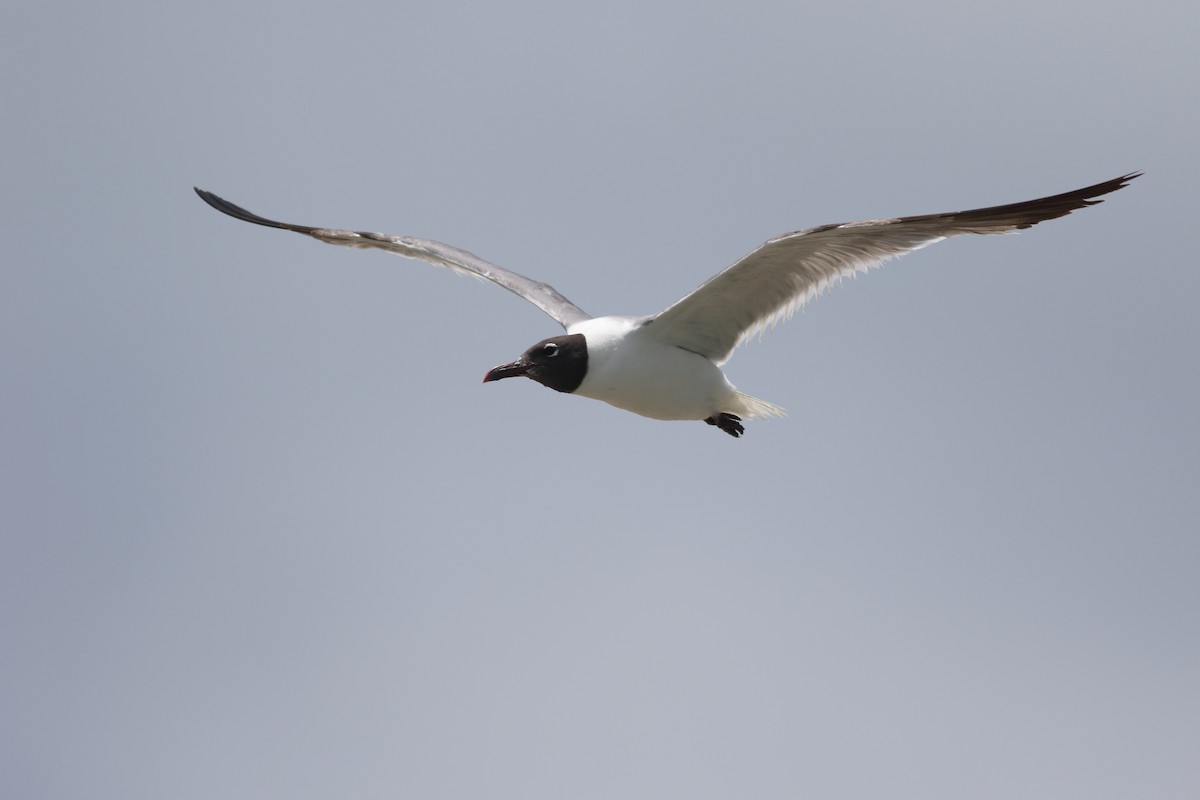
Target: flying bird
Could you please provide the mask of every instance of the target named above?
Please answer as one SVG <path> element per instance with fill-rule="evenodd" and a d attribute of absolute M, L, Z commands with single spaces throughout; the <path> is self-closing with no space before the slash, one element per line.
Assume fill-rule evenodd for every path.
<path fill-rule="evenodd" d="M 1103 201 L 1098 198 L 1122 188 L 1141 174 L 1136 172 L 1075 191 L 1023 202 L 972 210 L 819 226 L 774 237 L 663 311 L 649 316 L 591 316 L 550 286 L 493 264 L 465 250 L 427 239 L 290 224 L 261 217 L 198 187 L 194 191 L 214 209 L 245 222 L 301 233 L 330 244 L 361 248 L 374 248 L 425 261 L 490 281 L 526 299 L 560 324 L 567 333 L 539 341 L 514 360 L 487 371 L 484 383 L 522 375 L 556 391 L 589 397 L 652 419 L 705 421 L 736 438 L 744 434 L 743 420 L 783 415 L 780 407 L 737 391 L 720 369 L 740 343 L 789 316 L 836 280 L 880 265 L 890 259 L 958 234 L 997 234 L 1017 231 Z"/>

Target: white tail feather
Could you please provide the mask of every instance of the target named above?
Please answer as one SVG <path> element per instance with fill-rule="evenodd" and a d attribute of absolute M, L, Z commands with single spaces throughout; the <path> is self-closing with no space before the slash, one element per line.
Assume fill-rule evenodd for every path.
<path fill-rule="evenodd" d="M 779 416 L 785 416 L 786 412 L 783 408 L 737 391 L 738 401 L 740 405 L 736 413 L 746 419 L 762 419 Z"/>

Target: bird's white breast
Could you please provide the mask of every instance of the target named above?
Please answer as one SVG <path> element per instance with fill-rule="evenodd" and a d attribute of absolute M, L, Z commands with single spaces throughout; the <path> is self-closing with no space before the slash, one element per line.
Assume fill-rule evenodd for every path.
<path fill-rule="evenodd" d="M 577 323 L 568 329 L 569 334 L 582 333 L 586 338 L 588 353 L 588 367 L 586 375 L 576 394 L 599 400 L 646 417 L 665 420 L 702 420 L 735 406 L 739 395 L 717 366 L 708 358 L 659 341 L 645 334 L 640 317 L 601 317 Z"/>

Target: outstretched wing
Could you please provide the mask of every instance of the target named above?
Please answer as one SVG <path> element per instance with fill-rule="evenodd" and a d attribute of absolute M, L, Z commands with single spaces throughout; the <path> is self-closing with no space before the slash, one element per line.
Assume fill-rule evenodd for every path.
<path fill-rule="evenodd" d="M 359 248 L 374 248 L 425 261 L 492 282 L 522 297 L 556 320 L 564 329 L 575 323 L 591 319 L 589 315 L 568 300 L 548 284 L 536 281 L 488 262 L 467 251 L 434 241 L 379 233 L 320 228 L 279 222 L 256 215 L 207 191 L 194 188 L 200 198 L 218 211 L 243 221 L 304 234 L 330 244 Z"/>
<path fill-rule="evenodd" d="M 1099 184 L 1063 194 L 1018 203 L 966 211 L 821 226 L 775 237 L 653 318 L 645 333 L 668 343 L 707 356 L 718 364 L 724 363 L 736 347 L 752 335 L 788 317 L 831 283 L 853 272 L 867 270 L 898 256 L 958 234 L 997 234 L 1023 229 L 1102 201 L 1096 198 L 1122 188 L 1142 173 L 1132 173 Z"/>

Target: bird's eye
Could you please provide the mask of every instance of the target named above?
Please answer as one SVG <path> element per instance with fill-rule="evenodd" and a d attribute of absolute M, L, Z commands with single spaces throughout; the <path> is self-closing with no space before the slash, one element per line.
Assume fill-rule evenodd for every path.
<path fill-rule="evenodd" d="M 553 357 L 558 355 L 559 349 L 558 345 L 554 343 L 546 343 L 541 347 L 540 354 L 545 357 Z"/>

